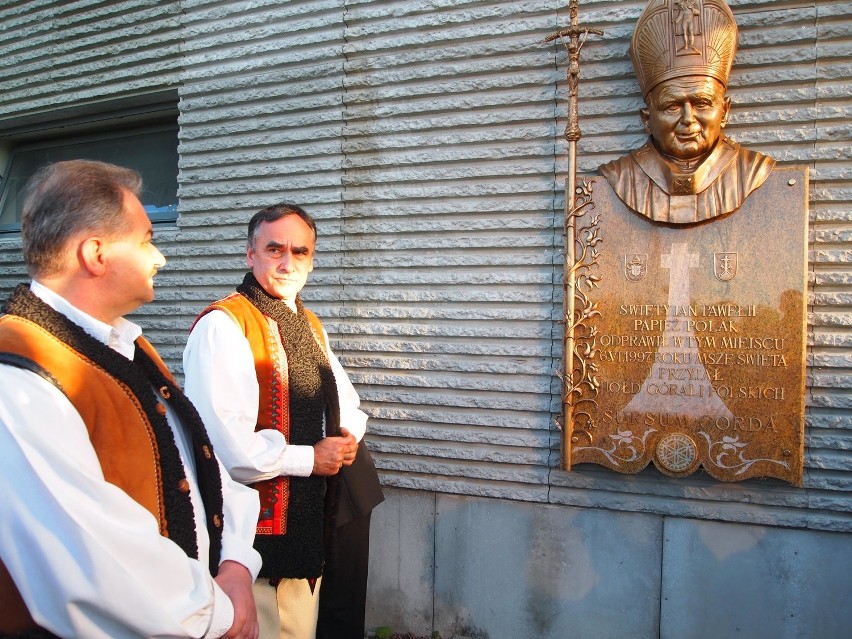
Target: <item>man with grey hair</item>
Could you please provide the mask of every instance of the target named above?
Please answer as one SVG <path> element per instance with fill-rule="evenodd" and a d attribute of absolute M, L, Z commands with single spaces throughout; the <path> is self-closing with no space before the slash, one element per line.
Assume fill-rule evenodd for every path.
<path fill-rule="evenodd" d="M 75 160 L 48 165 L 32 179 L 22 218 L 23 254 L 33 282 L 19 285 L 5 305 L 0 320 L 0 495 L 0 637 L 113 639 L 147 637 L 229 637 L 255 639 L 259 630 L 250 586 L 261 563 L 252 545 L 259 504 L 256 493 L 231 480 L 215 455 L 202 421 L 138 326 L 122 317 L 154 299 L 153 277 L 166 260 L 152 242 L 153 228 L 138 197 L 142 179 L 132 170 L 98 162 Z"/>
<path fill-rule="evenodd" d="M 348 537 L 341 524 L 360 529 L 359 540 L 366 543 L 371 509 L 383 499 L 378 477 L 362 440 L 368 416 L 359 409 L 359 397 L 330 347 L 328 337 L 316 315 L 303 307 L 299 294 L 312 271 L 317 234 L 313 218 L 298 205 L 283 203 L 260 210 L 249 221 L 246 254 L 249 270 L 236 292 L 206 308 L 193 327 L 183 356 L 187 392 L 209 425 L 211 436 L 234 478 L 256 487 L 262 500 L 255 544 L 264 562 L 255 590 L 262 639 L 313 639 L 316 635 L 321 593 L 334 532 L 339 540 Z M 330 607 L 335 639 L 363 637 L 367 547 L 339 549 L 333 564 L 344 577 L 342 602 Z M 364 565 L 355 579 L 344 565 L 347 560 Z"/>

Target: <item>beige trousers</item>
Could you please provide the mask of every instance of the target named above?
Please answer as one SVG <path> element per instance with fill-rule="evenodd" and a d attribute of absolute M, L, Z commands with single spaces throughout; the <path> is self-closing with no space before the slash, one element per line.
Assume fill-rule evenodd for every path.
<path fill-rule="evenodd" d="M 321 578 L 317 579 L 313 594 L 307 579 L 282 579 L 277 588 L 271 586 L 268 579 L 259 578 L 253 585 L 253 590 L 260 628 L 259 639 L 315 639 L 318 613 Z"/>

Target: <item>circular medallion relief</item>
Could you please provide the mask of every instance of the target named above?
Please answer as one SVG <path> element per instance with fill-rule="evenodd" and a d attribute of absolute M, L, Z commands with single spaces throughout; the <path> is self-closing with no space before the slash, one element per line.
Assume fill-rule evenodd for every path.
<path fill-rule="evenodd" d="M 697 464 L 697 449 L 693 440 L 685 434 L 679 433 L 674 433 L 661 438 L 656 447 L 655 460 L 662 471 L 674 474 L 686 474 L 692 471 Z"/>

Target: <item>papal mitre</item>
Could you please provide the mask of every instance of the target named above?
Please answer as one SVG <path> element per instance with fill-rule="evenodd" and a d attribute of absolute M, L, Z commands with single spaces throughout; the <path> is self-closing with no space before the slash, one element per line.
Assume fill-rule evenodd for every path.
<path fill-rule="evenodd" d="M 733 15 L 724 0 L 650 0 L 639 19 L 628 51 L 644 97 L 659 83 L 672 78 L 687 76 L 708 76 L 716 79 L 726 86 L 735 55 L 737 43 L 737 26 Z"/>

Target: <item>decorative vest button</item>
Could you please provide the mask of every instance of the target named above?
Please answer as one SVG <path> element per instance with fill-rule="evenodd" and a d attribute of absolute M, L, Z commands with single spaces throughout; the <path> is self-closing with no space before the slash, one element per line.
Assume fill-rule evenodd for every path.
<path fill-rule="evenodd" d="M 213 516 L 213 523 L 216 528 L 220 528 L 222 523 L 220 515 L 217 514 Z"/>
<path fill-rule="evenodd" d="M 210 449 L 207 445 L 203 445 L 202 448 L 203 453 L 205 458 L 208 459 L 208 460 L 212 458 L 212 453 Z"/>
<path fill-rule="evenodd" d="M 190 491 L 190 487 L 189 482 L 185 479 L 181 479 L 177 485 L 178 491 L 184 494 L 188 493 Z"/>
<path fill-rule="evenodd" d="M 170 392 L 167 386 L 162 386 L 159 390 L 160 395 L 165 399 L 169 399 L 171 396 Z"/>
<path fill-rule="evenodd" d="M 164 404 L 160 403 L 158 403 L 155 410 L 158 414 L 162 416 L 166 414 L 166 408 Z"/>

